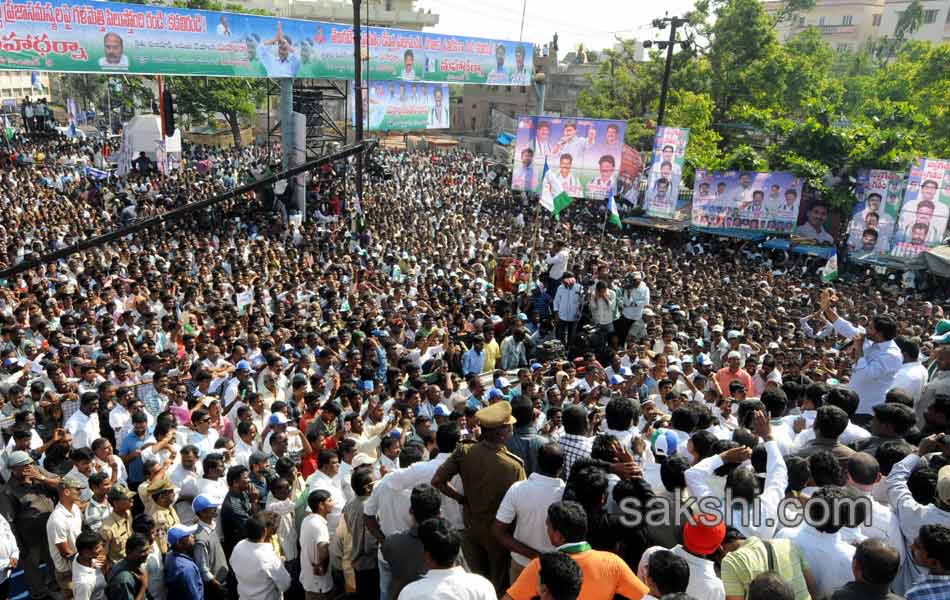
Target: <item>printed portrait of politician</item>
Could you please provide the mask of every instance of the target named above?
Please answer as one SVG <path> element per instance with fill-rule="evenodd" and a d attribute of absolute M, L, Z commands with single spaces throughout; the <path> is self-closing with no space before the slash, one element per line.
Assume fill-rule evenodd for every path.
<path fill-rule="evenodd" d="M 580 183 L 577 177 L 572 173 L 573 157 L 569 154 L 562 154 L 559 159 L 559 170 L 557 176 L 563 189 L 569 196 L 576 197 L 581 197 L 582 191 Z"/>
<path fill-rule="evenodd" d="M 707 204 L 715 198 L 715 196 L 712 191 L 710 182 L 706 181 L 702 181 L 699 186 L 698 201 L 699 204 Z"/>
<path fill-rule="evenodd" d="M 104 56 L 99 59 L 99 64 L 100 68 L 111 70 L 128 70 L 129 66 L 129 59 L 124 53 L 124 43 L 122 38 L 117 33 L 109 32 L 103 37 L 104 52 Z"/>
<path fill-rule="evenodd" d="M 431 129 L 440 128 L 445 128 L 449 127 L 449 108 L 443 97 L 443 91 L 441 87 L 435 87 L 433 94 L 433 104 L 429 111 L 427 122 L 427 128 Z"/>
<path fill-rule="evenodd" d="M 646 205 L 656 210 L 665 209 L 669 208 L 671 204 L 669 195 L 670 181 L 664 178 L 661 178 L 655 181 L 653 189 L 647 191 Z"/>
<path fill-rule="evenodd" d="M 913 257 L 928 249 L 927 238 L 930 227 L 930 224 L 918 222 L 911 227 L 910 237 L 909 241 L 900 242 L 895 245 L 892 254 L 902 257 Z"/>
<path fill-rule="evenodd" d="M 524 148 L 521 152 L 521 165 L 515 170 L 512 180 L 512 185 L 513 189 L 523 191 L 532 191 L 536 189 L 537 185 L 538 174 L 533 162 L 534 154 L 532 148 Z"/>
<path fill-rule="evenodd" d="M 416 73 L 414 67 L 414 55 L 412 49 L 406 49 L 404 53 L 403 62 L 403 68 L 399 76 L 402 80 L 413 81 L 417 79 Z"/>
<path fill-rule="evenodd" d="M 904 204 L 901 210 L 901 218 L 906 213 L 914 214 L 919 212 L 919 205 L 924 204 L 928 206 L 932 216 L 936 217 L 940 220 L 945 220 L 950 214 L 950 208 L 943 202 L 939 201 L 937 196 L 938 188 L 938 184 L 936 180 L 932 179 L 927 179 L 921 183 L 918 198 L 915 200 Z"/>
<path fill-rule="evenodd" d="M 555 155 L 555 148 L 550 139 L 550 124 L 545 121 L 540 121 L 537 125 L 535 133 L 535 138 L 532 144 L 532 148 L 535 159 L 542 163 L 547 159 Z M 549 165 L 549 168 L 553 168 L 555 165 Z"/>
<path fill-rule="evenodd" d="M 509 77 L 508 73 L 505 69 L 505 59 L 506 51 L 503 44 L 499 44 L 496 46 L 495 53 L 496 63 L 495 68 L 490 71 L 487 78 L 487 83 L 492 84 L 505 84 L 509 83 Z"/>
<path fill-rule="evenodd" d="M 515 48 L 515 67 L 510 75 L 510 82 L 515 85 L 528 85 L 532 83 L 532 75 L 527 68 L 525 64 L 525 55 L 526 51 L 524 45 L 520 45 Z"/>
<path fill-rule="evenodd" d="M 680 175 L 680 167 L 676 164 L 675 157 L 675 149 L 673 145 L 668 144 L 663 146 L 659 161 L 654 161 L 651 169 L 655 174 L 661 170 L 664 164 L 669 164 L 671 174 L 678 176 Z"/>
<path fill-rule="evenodd" d="M 823 243 L 833 244 L 834 240 L 830 233 L 824 228 L 829 214 L 829 207 L 824 201 L 818 200 L 813 203 L 809 208 L 806 214 L 806 221 L 797 227 L 797 236 L 803 238 Z"/>
<path fill-rule="evenodd" d="M 584 165 L 584 157 L 588 147 L 593 146 L 596 141 L 596 130 L 592 125 L 588 129 L 586 138 L 577 137 L 577 122 L 569 121 L 565 123 L 563 133 L 561 137 L 554 148 L 554 153 L 558 155 L 570 155 L 576 165 Z"/>
<path fill-rule="evenodd" d="M 606 198 L 609 190 L 615 185 L 615 175 L 616 161 L 614 157 L 610 155 L 603 155 L 598 162 L 599 175 L 588 183 L 587 190 L 587 197 L 601 199 Z"/>
<path fill-rule="evenodd" d="M 264 67 L 268 76 L 272 77 L 291 78 L 295 77 L 300 67 L 300 60 L 294 47 L 291 38 L 283 32 L 282 22 L 278 22 L 275 36 L 263 42 L 257 46 L 256 53 L 258 59 Z"/>
<path fill-rule="evenodd" d="M 874 232 L 874 245 L 881 241 L 881 231 L 879 214 L 875 212 L 857 214 L 853 219 L 849 233 L 848 245 L 851 250 L 857 252 L 862 252 L 865 245 L 869 230 Z"/>
<path fill-rule="evenodd" d="M 901 212 L 901 217 L 898 227 L 904 240 L 912 236 L 913 229 L 921 225 L 926 225 L 928 230 L 925 236 L 925 242 L 938 242 L 947 223 L 947 216 L 938 216 L 937 207 L 931 200 L 921 200 L 913 203 L 911 207 L 905 207 Z"/>

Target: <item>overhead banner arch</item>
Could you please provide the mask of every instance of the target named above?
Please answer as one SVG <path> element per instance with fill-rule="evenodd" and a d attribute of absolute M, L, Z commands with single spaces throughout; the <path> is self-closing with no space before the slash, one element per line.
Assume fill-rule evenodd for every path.
<path fill-rule="evenodd" d="M 85 73 L 235 77 L 285 77 L 354 80 L 353 33 L 352 25 L 221 12 L 107 2 L 49 2 L 7 0 L 0 5 L 0 70 L 33 70 Z M 527 85 L 533 80 L 533 44 L 375 27 L 362 28 L 362 43 L 368 50 L 368 69 L 364 64 L 364 76 L 372 80 L 503 85 Z"/>

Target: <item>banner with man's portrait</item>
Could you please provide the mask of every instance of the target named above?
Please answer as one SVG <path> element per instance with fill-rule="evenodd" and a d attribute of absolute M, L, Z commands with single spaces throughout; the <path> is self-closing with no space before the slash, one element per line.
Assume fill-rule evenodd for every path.
<path fill-rule="evenodd" d="M 790 234 L 795 227 L 802 194 L 802 180 L 790 172 L 744 172 L 734 171 L 724 172 L 696 171 L 695 176 L 691 222 L 694 227 L 709 229 L 724 229 L 776 234 Z"/>
<path fill-rule="evenodd" d="M 605 199 L 612 188 L 616 195 L 623 154 L 623 142 L 626 131 L 626 122 L 610 120 L 561 118 L 536 116 L 520 116 L 515 144 L 512 172 L 512 189 L 539 193 L 545 166 L 558 177 L 565 192 L 574 198 Z"/>
<path fill-rule="evenodd" d="M 685 153 L 689 138 L 689 129 L 666 127 L 659 127 L 654 138 L 653 157 L 649 172 L 647 189 L 644 200 L 644 206 L 647 216 L 672 219 L 676 212 L 683 167 L 685 163 Z"/>
<path fill-rule="evenodd" d="M 871 169 L 863 169 L 858 172 L 855 191 L 856 203 L 849 225 L 847 243 L 850 255 L 857 258 L 888 254 L 892 245 L 895 226 L 899 217 L 904 187 L 904 173 L 894 171 Z"/>
<path fill-rule="evenodd" d="M 364 128 L 369 131 L 416 131 L 430 129 L 446 129 L 450 127 L 449 88 L 448 84 L 430 84 L 415 82 L 374 81 L 367 83 L 363 90 L 363 114 Z M 356 113 L 355 108 L 356 95 L 354 82 L 350 82 L 349 100 L 351 117 L 351 123 L 355 126 Z"/>
<path fill-rule="evenodd" d="M 950 160 L 920 158 L 914 161 L 909 172 L 904 198 L 895 230 L 890 255 L 901 258 L 912 258 L 924 251 L 940 244 L 945 237 L 950 216 Z"/>

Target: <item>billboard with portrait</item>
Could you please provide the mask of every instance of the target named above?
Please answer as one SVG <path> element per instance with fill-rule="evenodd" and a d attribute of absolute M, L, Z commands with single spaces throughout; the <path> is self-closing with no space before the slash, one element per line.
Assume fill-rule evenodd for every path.
<path fill-rule="evenodd" d="M 0 11 L 0 69 L 74 72 L 259 77 L 289 77 L 355 80 L 353 29 L 351 25 L 161 6 L 64 0 L 56 5 L 25 0 L 7 0 Z M 529 85 L 533 80 L 533 44 L 376 27 L 363 27 L 361 39 L 369 57 L 363 73 L 371 80 L 393 80 L 502 85 Z"/>
<path fill-rule="evenodd" d="M 626 199 L 634 204 L 637 204 L 640 184 L 640 176 L 643 170 L 643 160 L 640 152 L 628 145 L 624 144 L 622 153 L 621 166 L 618 183 L 618 195 Z"/>
<path fill-rule="evenodd" d="M 932 159 L 916 159 L 911 166 L 908 176 L 904 199 L 897 222 L 890 254 L 900 258 L 912 258 L 924 251 L 940 244 L 946 234 L 950 212 L 950 160 Z"/>
<path fill-rule="evenodd" d="M 689 138 L 689 129 L 666 127 L 659 127 L 654 138 L 653 157 L 649 172 L 647 188 L 644 200 L 644 209 L 650 217 L 673 218 L 677 210 L 677 203 L 685 158 L 685 153 Z"/>
<path fill-rule="evenodd" d="M 623 142 L 626 130 L 626 123 L 621 121 L 590 119 L 578 119 L 531 116 L 519 116 L 512 172 L 512 190 L 540 192 L 540 183 L 545 164 L 558 177 L 565 192 L 574 198 L 604 199 L 611 188 L 615 189 L 622 162 Z"/>
<path fill-rule="evenodd" d="M 858 172 L 855 190 L 856 204 L 849 223 L 847 243 L 850 254 L 857 258 L 888 254 L 892 244 L 895 227 L 899 217 L 904 185 L 904 174 L 899 172 L 873 169 L 863 169 Z"/>
<path fill-rule="evenodd" d="M 790 234 L 795 227 L 802 194 L 802 180 L 789 172 L 722 172 L 696 171 L 692 205 L 692 225 L 698 228 L 739 230 L 772 234 Z"/>
<path fill-rule="evenodd" d="M 450 127 L 449 86 L 445 84 L 428 84 L 420 82 L 381 82 L 373 81 L 367 83 L 363 91 L 363 114 L 364 128 L 369 131 L 414 131 L 430 129 L 444 129 Z M 354 82 L 350 82 L 349 100 L 352 125 L 356 123 L 355 101 L 356 95 Z"/>

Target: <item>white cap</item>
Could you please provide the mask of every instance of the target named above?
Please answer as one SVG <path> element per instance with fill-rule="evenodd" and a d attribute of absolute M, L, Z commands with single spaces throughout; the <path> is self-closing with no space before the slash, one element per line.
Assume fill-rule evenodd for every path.
<path fill-rule="evenodd" d="M 727 334 L 727 339 L 732 339 L 739 338 L 741 334 L 740 333 L 739 331 L 735 330 L 730 330 Z"/>
<path fill-rule="evenodd" d="M 742 356 L 741 355 L 738 351 L 732 351 L 727 354 L 727 359 L 731 359 L 736 358 L 741 360 Z"/>
<path fill-rule="evenodd" d="M 713 325 L 712 330 L 713 332 L 717 332 L 721 333 L 724 331 L 724 327 L 720 324 L 715 324 L 717 325 Z"/>

